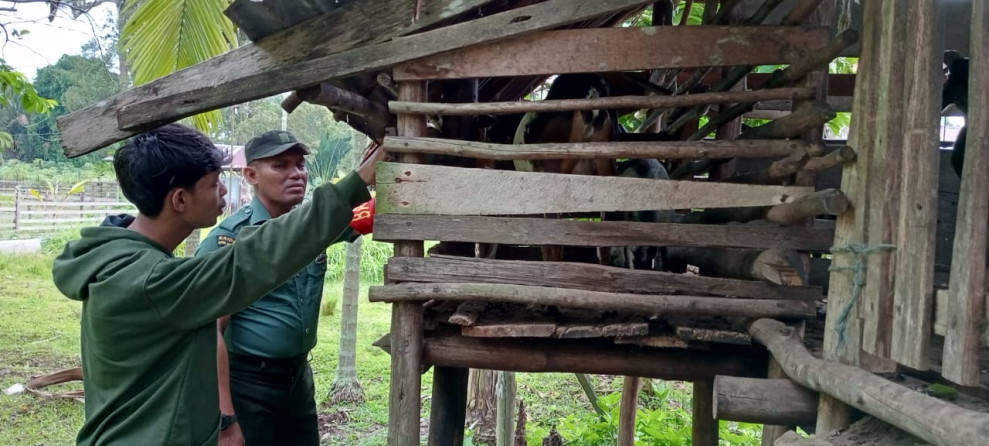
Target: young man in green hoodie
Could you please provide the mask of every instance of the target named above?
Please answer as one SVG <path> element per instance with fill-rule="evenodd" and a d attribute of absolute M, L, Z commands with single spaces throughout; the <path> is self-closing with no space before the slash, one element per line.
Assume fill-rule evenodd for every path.
<path fill-rule="evenodd" d="M 124 196 L 138 208 L 138 216 L 111 216 L 101 226 L 82 229 L 81 238 L 69 243 L 53 265 L 53 280 L 61 292 L 71 299 L 82 301 L 81 341 L 85 394 L 85 422 L 77 437 L 78 445 L 217 445 L 220 425 L 216 360 L 216 319 L 244 308 L 285 282 L 348 230 L 355 207 L 371 199 L 366 186 L 374 184 L 374 166 L 384 153 L 372 152 L 358 169 L 337 183 L 322 185 L 313 192 L 311 200 L 285 215 L 241 232 L 236 245 L 195 258 L 173 258 L 172 251 L 195 229 L 212 226 L 223 209 L 225 189 L 219 181 L 220 153 L 207 137 L 186 126 L 170 124 L 130 139 L 114 156 L 114 168 Z"/>

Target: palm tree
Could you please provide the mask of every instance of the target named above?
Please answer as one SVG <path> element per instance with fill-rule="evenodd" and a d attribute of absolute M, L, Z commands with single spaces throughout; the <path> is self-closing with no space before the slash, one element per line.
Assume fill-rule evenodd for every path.
<path fill-rule="evenodd" d="M 238 46 L 236 27 L 223 13 L 233 0 L 119 0 L 120 17 L 125 19 L 121 32 L 120 50 L 134 85 L 140 85 L 215 57 Z M 193 116 L 194 126 L 204 133 L 216 129 L 222 119 L 219 110 Z"/>

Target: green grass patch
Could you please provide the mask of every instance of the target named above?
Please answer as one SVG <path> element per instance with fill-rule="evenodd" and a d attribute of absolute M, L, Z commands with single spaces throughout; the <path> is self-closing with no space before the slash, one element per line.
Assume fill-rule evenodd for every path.
<path fill-rule="evenodd" d="M 0 390 L 25 381 L 31 377 L 79 365 L 79 320 L 81 305 L 62 296 L 53 285 L 50 270 L 55 248 L 46 253 L 31 255 L 0 255 L 0 362 Z M 363 286 L 359 314 L 357 354 L 358 375 L 366 395 L 366 403 L 331 405 L 325 403 L 335 374 L 340 336 L 340 307 L 342 285 L 337 279 L 325 284 L 324 301 L 335 307 L 332 314 L 321 317 L 318 344 L 311 354 L 325 445 L 386 445 L 390 356 L 370 344 L 389 331 L 391 306 L 367 302 L 367 285 Z M 612 445 L 617 431 L 617 410 L 622 382 L 620 378 L 592 375 L 593 384 L 608 413 L 604 418 L 593 413 L 573 374 L 561 373 L 532 374 L 518 373 L 518 398 L 526 401 L 528 444 L 537 446 L 554 425 L 569 445 Z M 51 401 L 26 393 L 11 395 L 0 394 L 0 445 L 72 445 L 83 420 L 83 404 L 71 400 Z M 641 395 L 637 445 L 690 445 L 690 386 L 686 383 L 651 380 Z M 721 422 L 721 445 L 758 445 L 760 425 Z M 390 252 L 390 245 L 365 240 L 365 267 L 379 270 Z M 432 374 L 431 370 L 423 375 L 422 417 L 425 421 L 429 415 Z M 82 388 L 80 383 L 70 383 L 56 389 Z"/>

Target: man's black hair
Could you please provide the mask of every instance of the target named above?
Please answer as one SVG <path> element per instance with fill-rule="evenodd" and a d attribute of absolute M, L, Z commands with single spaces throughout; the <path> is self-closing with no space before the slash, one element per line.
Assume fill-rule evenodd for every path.
<path fill-rule="evenodd" d="M 138 135 L 130 139 L 114 154 L 114 169 L 123 194 L 130 201 L 137 207 L 140 213 L 150 217 L 157 217 L 162 211 L 166 197 L 173 188 L 190 188 L 205 175 L 219 170 L 223 162 L 223 156 L 216 146 L 202 133 L 185 125 L 172 123 Z"/>

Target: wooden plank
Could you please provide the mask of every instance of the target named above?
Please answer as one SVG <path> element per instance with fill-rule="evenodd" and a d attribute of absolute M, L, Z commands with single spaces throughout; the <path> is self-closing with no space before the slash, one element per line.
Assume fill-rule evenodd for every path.
<path fill-rule="evenodd" d="M 459 367 L 436 367 L 434 370 L 432 394 L 432 400 L 430 404 L 430 417 L 428 439 L 428 446 L 463 446 L 468 387 L 468 369 Z"/>
<path fill-rule="evenodd" d="M 567 158 L 575 159 L 629 158 L 687 159 L 696 158 L 734 158 L 738 157 L 769 158 L 784 157 L 796 152 L 821 150 L 820 144 L 783 140 L 696 141 L 555 143 L 533 144 L 499 144 L 436 138 L 409 138 L 385 136 L 382 148 L 392 153 L 436 154 L 492 160 L 543 160 Z"/>
<path fill-rule="evenodd" d="M 744 345 L 751 345 L 751 336 L 745 333 L 741 333 L 733 331 L 693 327 L 678 326 L 676 329 L 677 336 L 687 341 L 706 342 L 722 343 Z"/>
<path fill-rule="evenodd" d="M 501 284 L 433 283 L 426 284 L 404 283 L 371 287 L 368 298 L 373 302 L 404 302 L 434 300 L 501 302 L 544 305 L 554 305 L 570 308 L 639 312 L 647 314 L 664 315 L 754 317 L 812 317 L 816 315 L 814 302 L 786 300 L 742 299 L 672 295 L 651 295 L 612 293 L 580 290 Z"/>
<path fill-rule="evenodd" d="M 881 2 L 866 2 L 863 6 L 863 27 L 860 58 L 854 91 L 852 120 L 848 144 L 856 149 L 858 155 L 856 161 L 843 166 L 840 188 L 853 205 L 852 209 L 837 217 L 833 245 L 838 249 L 845 249 L 856 244 L 866 243 L 867 211 L 870 205 L 867 192 L 867 181 L 872 150 L 875 114 L 878 104 L 877 78 L 883 67 L 877 64 L 880 24 L 882 20 Z M 851 254 L 840 252 L 834 255 L 829 281 L 824 341 L 822 354 L 824 359 L 857 366 L 860 360 L 861 342 L 861 327 L 859 310 L 853 290 L 857 289 L 853 281 L 856 258 Z M 847 405 L 829 395 L 821 394 L 816 431 L 827 432 L 848 426 L 852 410 Z"/>
<path fill-rule="evenodd" d="M 381 162 L 377 171 L 377 214 L 475 215 L 528 215 L 548 213 L 625 211 L 767 206 L 791 202 L 814 191 L 812 187 L 773 186 L 613 177 L 511 171 Z"/>
<path fill-rule="evenodd" d="M 942 374 L 947 379 L 966 386 L 978 385 L 980 372 L 979 351 L 986 311 L 984 296 L 987 277 L 986 271 L 987 225 L 989 221 L 989 204 L 984 193 L 989 187 L 989 180 L 985 173 L 989 168 L 989 110 L 989 82 L 984 75 L 969 76 L 969 89 L 966 150 L 962 172 L 956 230 L 950 279 L 947 330 L 945 336 Z M 970 73 L 985 73 L 989 68 L 989 16 L 989 8 L 984 0 L 973 1 L 970 53 Z"/>
<path fill-rule="evenodd" d="M 392 346 L 388 410 L 388 444 L 400 446 L 418 446 L 420 442 L 421 378 L 423 359 L 423 310 L 422 303 L 414 300 L 397 303 L 392 306 L 391 333 L 401 341 Z M 405 136 L 423 136 L 426 131 L 426 123 L 423 117 L 404 115 L 398 117 L 397 126 L 398 133 Z M 400 241 L 395 244 L 395 257 L 424 257 L 424 244 L 420 241 Z M 406 100 L 424 100 L 426 96 L 426 85 L 422 83 L 404 83 L 399 86 L 399 98 Z M 419 161 L 419 155 L 399 155 L 401 161 L 412 163 Z"/>
<path fill-rule="evenodd" d="M 664 348 L 681 348 L 685 349 L 690 348 L 704 349 L 708 347 L 702 344 L 692 343 L 675 336 L 636 336 L 634 337 L 618 337 L 614 339 L 615 344 L 633 344 L 647 347 Z"/>
<path fill-rule="evenodd" d="M 557 325 L 553 323 L 506 323 L 502 324 L 480 324 L 462 327 L 461 332 L 463 336 L 488 338 L 497 338 L 510 337 L 514 338 L 525 337 L 536 337 L 545 338 L 552 337 L 557 329 Z"/>
<path fill-rule="evenodd" d="M 541 218 L 528 218 L 457 216 L 377 215 L 374 226 L 376 239 L 383 241 L 408 240 L 428 240 L 460 242 L 579 246 L 665 246 L 785 249 L 819 252 L 826 252 L 831 248 L 834 232 L 828 229 L 750 225 L 703 225 L 631 222 L 554 220 Z"/>
<path fill-rule="evenodd" d="M 715 295 L 745 298 L 818 300 L 823 297 L 819 287 L 787 287 L 763 282 L 728 279 L 653 271 L 634 270 L 593 264 L 558 262 L 495 260 L 471 258 L 439 256 L 434 255 L 427 258 L 391 258 L 385 266 L 385 275 L 389 281 L 410 282 L 497 283 L 571 288 L 592 291 L 608 291 L 628 293 Z"/>
<path fill-rule="evenodd" d="M 750 326 L 750 334 L 766 347 L 779 362 L 789 378 L 805 387 L 828 395 L 908 432 L 926 441 L 941 445 L 968 445 L 983 444 L 989 431 L 989 413 L 963 409 L 951 403 L 910 389 L 899 384 L 856 367 L 817 358 L 811 355 L 793 329 L 776 320 L 759 319 Z"/>
<path fill-rule="evenodd" d="M 938 152 L 930 149 L 939 145 L 940 91 L 943 73 L 939 66 L 931 66 L 930 61 L 939 59 L 940 47 L 936 37 L 938 32 L 936 7 L 933 0 L 910 0 L 903 7 L 908 10 L 907 33 L 906 85 L 903 121 L 903 150 L 899 196 L 900 201 L 896 263 L 891 359 L 906 366 L 920 370 L 928 368 L 933 320 L 935 251 L 938 207 L 937 196 L 939 161 Z M 983 216 L 981 233 L 985 234 L 986 220 Z M 979 255 L 984 259 L 985 249 L 984 243 Z M 979 341 L 976 335 L 975 342 L 977 353 Z"/>
<path fill-rule="evenodd" d="M 58 123 L 66 155 L 72 157 L 87 153 L 146 130 L 195 114 L 317 84 L 326 80 L 385 68 L 395 64 L 479 43 L 494 41 L 593 18 L 610 12 L 649 4 L 642 0 L 553 0 L 413 35 L 393 38 L 404 30 L 380 18 L 393 14 L 395 4 L 404 7 L 411 3 L 404 0 L 366 0 L 356 2 L 272 36 L 257 44 L 243 46 L 222 55 L 122 93 L 59 118 Z M 355 33 L 343 33 L 333 30 L 332 23 L 345 23 Z M 378 43 L 365 45 L 375 38 Z"/>
<path fill-rule="evenodd" d="M 906 104 L 906 76 L 903 70 L 887 70 L 880 71 L 878 78 L 878 108 L 873 111 L 876 116 L 873 147 L 866 184 L 869 206 L 866 238 L 870 244 L 896 244 L 899 230 L 901 160 L 904 149 L 904 111 Z M 893 325 L 894 278 L 905 279 L 896 271 L 898 252 L 882 251 L 870 254 L 866 259 L 867 270 L 865 284 L 862 289 L 860 309 L 863 322 L 862 347 L 865 352 L 884 358 L 890 357 Z M 907 46 L 903 36 L 907 26 L 907 8 L 898 1 L 883 2 L 882 34 L 877 64 L 884 67 L 907 61 Z M 930 154 L 936 154 L 934 150 L 924 150 Z"/>
<path fill-rule="evenodd" d="M 530 112 L 548 112 L 582 110 L 613 109 L 669 108 L 713 104 L 724 104 L 742 102 L 758 102 L 762 101 L 804 99 L 814 97 L 814 91 L 808 88 L 786 87 L 761 90 L 702 93 L 677 96 L 616 96 L 586 99 L 549 100 L 477 103 L 422 103 L 390 101 L 388 106 L 391 113 L 403 113 L 454 116 L 487 115 L 499 115 Z"/>
<path fill-rule="evenodd" d="M 565 339 L 588 338 L 630 336 L 642 336 L 648 334 L 649 330 L 648 324 L 644 322 L 626 322 L 622 323 L 590 324 L 571 324 L 558 326 L 554 334 L 556 338 Z"/>
<path fill-rule="evenodd" d="M 825 27 L 747 26 L 722 26 L 668 27 L 651 27 L 608 28 L 545 31 L 533 35 L 418 59 L 395 67 L 394 78 L 400 80 L 446 79 L 501 76 L 544 75 L 570 73 L 743 65 L 786 64 L 796 62 L 825 46 L 828 36 Z M 680 41 L 685 45 L 669 45 Z"/>

